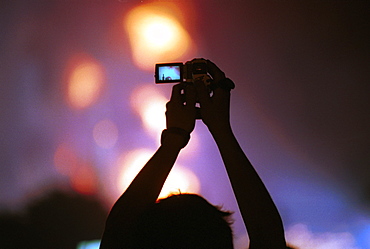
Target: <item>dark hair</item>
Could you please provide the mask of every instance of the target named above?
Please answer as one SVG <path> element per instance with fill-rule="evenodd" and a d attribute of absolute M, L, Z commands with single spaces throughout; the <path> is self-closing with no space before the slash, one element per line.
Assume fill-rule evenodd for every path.
<path fill-rule="evenodd" d="M 232 212 L 223 211 L 218 207 L 212 205 L 201 196 L 194 194 L 177 194 L 158 201 L 141 216 L 136 224 L 129 239 L 130 243 L 129 248 L 201 248 L 223 248 L 221 249 L 233 248 L 233 242 L 232 230 L 230 226 L 232 223 L 230 217 Z"/>

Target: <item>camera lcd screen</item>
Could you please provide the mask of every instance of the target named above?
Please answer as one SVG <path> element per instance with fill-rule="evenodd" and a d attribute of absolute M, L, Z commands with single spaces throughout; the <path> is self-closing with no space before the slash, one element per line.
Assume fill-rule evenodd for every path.
<path fill-rule="evenodd" d="M 156 79 L 156 83 L 169 83 L 182 82 L 183 78 L 182 73 L 182 68 L 183 64 L 181 63 L 172 63 L 170 64 L 156 64 L 156 74 L 155 72 Z"/>

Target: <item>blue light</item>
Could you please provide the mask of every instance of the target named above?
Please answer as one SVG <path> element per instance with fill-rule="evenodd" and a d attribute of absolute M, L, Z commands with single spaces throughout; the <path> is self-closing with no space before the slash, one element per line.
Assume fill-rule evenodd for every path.
<path fill-rule="evenodd" d="M 360 248 L 370 248 L 370 224 L 368 224 L 367 227 L 364 228 L 363 231 L 361 231 L 358 237 L 358 245 L 362 247 Z"/>
<path fill-rule="evenodd" d="M 100 240 L 95 240 L 91 241 L 85 241 L 81 242 L 77 245 L 77 249 L 99 249 L 100 244 Z"/>

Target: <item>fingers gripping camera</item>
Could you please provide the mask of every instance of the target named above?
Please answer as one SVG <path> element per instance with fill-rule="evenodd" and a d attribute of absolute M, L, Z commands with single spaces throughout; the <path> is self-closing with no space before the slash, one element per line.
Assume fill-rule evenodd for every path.
<path fill-rule="evenodd" d="M 155 81 L 157 84 L 166 83 L 179 83 L 192 84 L 193 82 L 197 82 L 202 81 L 207 87 L 210 96 L 213 95 L 215 89 L 220 88 L 226 91 L 229 91 L 235 87 L 233 81 L 228 78 L 222 78 L 215 83 L 212 77 L 215 73 L 215 67 L 220 71 L 213 63 L 204 59 L 200 58 L 196 58 L 192 60 L 185 63 L 161 63 L 155 65 Z M 202 119 L 200 112 L 199 100 L 197 98 L 196 102 L 197 114 L 197 119 Z M 207 72 L 209 68 L 210 72 Z M 206 63 L 211 63 L 210 65 Z"/>

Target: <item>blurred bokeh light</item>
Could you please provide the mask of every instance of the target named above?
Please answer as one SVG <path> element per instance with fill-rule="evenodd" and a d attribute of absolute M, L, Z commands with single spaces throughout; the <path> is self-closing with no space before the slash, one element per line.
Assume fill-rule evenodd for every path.
<path fill-rule="evenodd" d="M 94 126 L 93 132 L 93 136 L 96 143 L 96 144 L 102 148 L 108 149 L 113 147 L 116 143 L 118 139 L 119 134 L 117 126 L 114 122 L 109 119 L 105 119 L 100 121 Z"/>
<path fill-rule="evenodd" d="M 150 135 L 157 137 L 166 126 L 165 112 L 166 108 L 166 104 L 168 100 L 163 94 L 156 86 L 150 85 L 143 85 L 145 86 L 140 86 L 134 89 L 130 97 L 130 101 L 131 107 L 141 118 L 145 131 Z"/>
<path fill-rule="evenodd" d="M 176 193 L 200 193 L 200 183 L 196 175 L 189 170 L 185 168 L 180 165 L 176 164 L 173 169 L 170 173 L 166 181 L 160 194 L 159 198 L 164 198 L 171 194 Z M 138 149 L 133 151 L 127 152 L 121 155 L 120 159 L 118 161 L 118 166 L 121 170 L 119 178 L 119 184 L 118 184 L 120 192 L 122 192 L 126 189 L 137 174 L 151 157 L 155 152 L 147 149 Z"/>
<path fill-rule="evenodd" d="M 129 14 L 124 19 L 124 27 L 129 36 L 133 59 L 136 65 L 145 70 L 153 70 L 154 63 L 177 60 L 184 56 L 190 49 L 194 49 L 190 35 L 184 28 L 182 22 L 181 24 L 183 12 L 179 10 L 179 7 L 172 3 L 160 2 L 155 2 L 147 4 L 141 5 L 131 10 Z"/>
<path fill-rule="evenodd" d="M 74 108 L 79 109 L 83 109 L 93 104 L 97 99 L 100 95 L 102 90 L 105 77 L 103 69 L 99 63 L 94 59 L 86 54 L 80 54 L 73 56 L 69 62 L 68 69 L 69 73 L 67 85 L 67 99 L 69 104 Z"/>
<path fill-rule="evenodd" d="M 58 147 L 54 155 L 54 163 L 56 168 L 58 172 L 68 177 L 71 185 L 74 190 L 82 194 L 92 194 L 96 193 L 97 188 L 98 180 L 95 170 L 88 160 L 81 158 L 71 147 L 66 144 L 62 144 L 58 146 Z"/>

